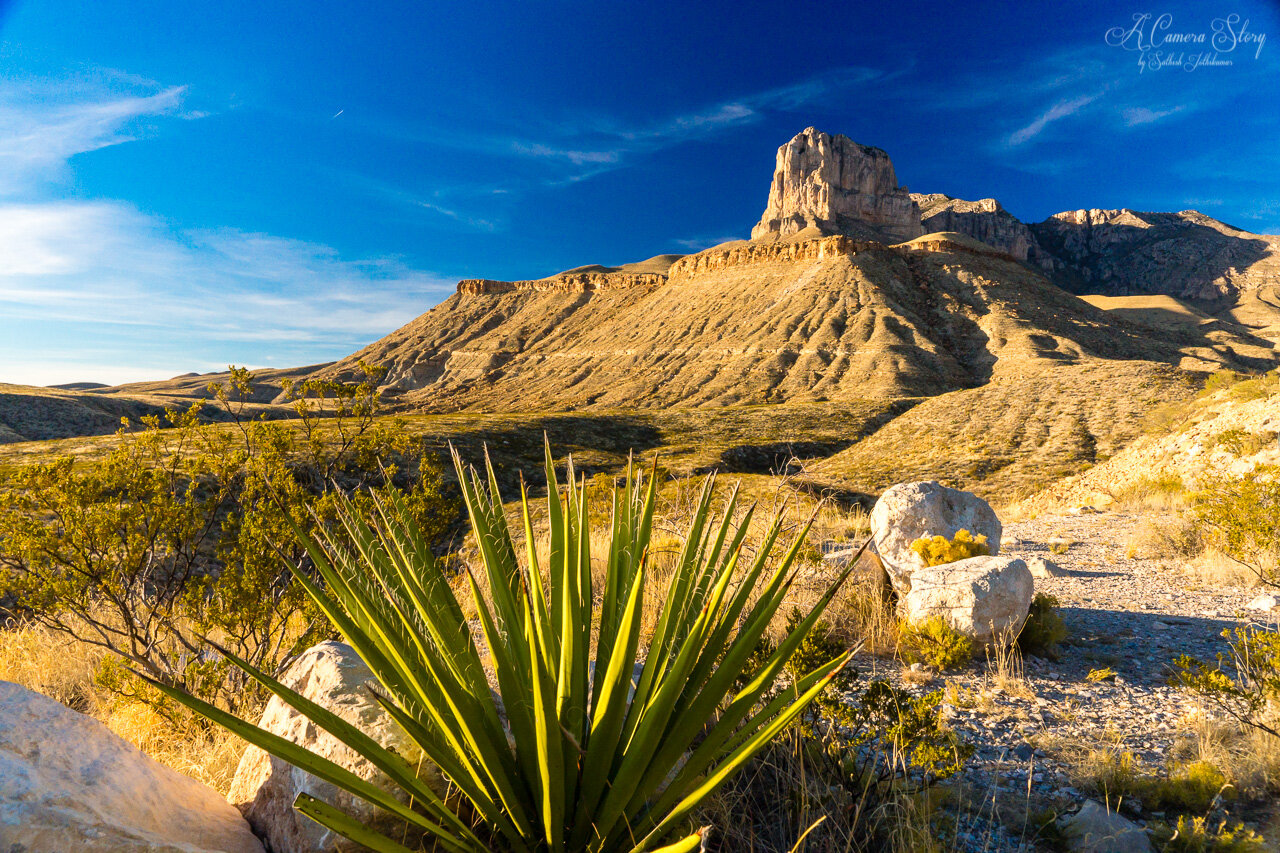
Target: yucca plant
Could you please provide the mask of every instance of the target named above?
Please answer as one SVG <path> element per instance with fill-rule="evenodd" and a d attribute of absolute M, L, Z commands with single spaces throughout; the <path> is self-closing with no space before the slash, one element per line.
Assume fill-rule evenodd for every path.
<path fill-rule="evenodd" d="M 627 474 L 624 491 L 613 490 L 612 536 L 599 589 L 593 587 L 586 482 L 576 480 L 570 459 L 567 489 L 561 490 L 548 447 L 547 552 L 539 554 L 526 491 L 522 488 L 523 546 L 516 546 L 490 464 L 485 478 L 453 456 L 489 594 L 469 569 L 465 579 L 478 626 L 470 628 L 460 602 L 398 497 L 382 499 L 372 524 L 344 506 L 339 529 L 312 540 L 299 531 L 323 583 L 295 568 L 295 577 L 377 676 L 373 695 L 452 784 L 444 799 L 419 778 L 406 760 L 264 673 L 227 654 L 267 689 L 385 772 L 407 797 L 398 798 L 331 762 L 169 686 L 156 687 L 266 751 L 390 812 L 433 837 L 437 849 L 452 851 L 693 851 L 700 846 L 700 832 L 688 834 L 693 810 L 795 719 L 851 657 L 851 650 L 778 687 L 775 682 L 850 571 L 845 570 L 809 614 L 799 621 L 740 690 L 734 687 L 788 591 L 807 527 L 780 558 L 774 554 L 784 523 L 776 516 L 752 557 L 743 546 L 754 508 L 747 508 L 735 528 L 736 488 L 717 522 L 712 510 L 714 478 L 708 476 L 651 637 L 642 656 L 642 605 L 652 579 L 646 553 L 654 518 L 655 478 Z M 331 806 L 302 794 L 294 807 L 336 832 L 378 851 L 407 849 Z M 488 653 L 501 702 L 496 701 L 485 672 Z"/>

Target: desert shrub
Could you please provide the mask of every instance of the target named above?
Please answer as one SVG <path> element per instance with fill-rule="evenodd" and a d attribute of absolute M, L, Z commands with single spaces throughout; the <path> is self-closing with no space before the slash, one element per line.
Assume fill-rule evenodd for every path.
<path fill-rule="evenodd" d="M 1155 509 L 1171 509 L 1183 505 L 1187 490 L 1181 476 L 1174 472 L 1164 471 L 1158 473 L 1141 477 L 1116 490 L 1112 496 L 1117 505 L 1128 508 Z"/>
<path fill-rule="evenodd" d="M 1280 586 L 1280 579 L 1276 575 L 1276 562 L 1280 552 L 1280 469 L 1273 467 L 1261 467 L 1241 479 L 1219 478 L 1208 481 L 1194 497 L 1192 511 L 1206 544 L 1250 570 L 1264 583 Z"/>
<path fill-rule="evenodd" d="M 1211 450 L 1220 448 L 1232 455 L 1238 457 L 1244 457 L 1251 456 L 1276 443 L 1277 433 L 1273 431 L 1252 432 L 1237 428 L 1223 431 L 1212 436 L 1206 443 L 1206 449 Z"/>
<path fill-rule="evenodd" d="M 1210 374 L 1206 379 L 1201 393 L 1206 396 L 1231 387 L 1242 381 L 1244 377 L 1234 371 L 1227 369 L 1222 369 Z"/>
<path fill-rule="evenodd" d="M 1154 839 L 1164 853 L 1261 853 L 1270 849 L 1264 838 L 1241 823 L 1229 824 L 1224 818 L 1215 824 L 1205 817 L 1183 815 L 1178 817 L 1176 825 L 1154 824 Z"/>
<path fill-rule="evenodd" d="M 1148 796 L 1144 800 L 1144 804 L 1149 804 L 1155 808 L 1180 813 L 1207 813 L 1217 798 L 1231 799 L 1234 793 L 1225 775 L 1212 763 L 1205 761 L 1195 761 L 1173 769 L 1167 777 L 1156 781 L 1149 788 Z"/>
<path fill-rule="evenodd" d="M 1171 764 L 1163 776 L 1148 770 L 1128 750 L 1101 749 L 1090 751 L 1078 769 L 1079 783 L 1106 799 L 1110 807 L 1116 808 L 1125 800 L 1138 799 L 1145 809 L 1178 814 L 1205 814 L 1222 802 L 1234 799 L 1236 792 L 1220 769 L 1210 762 L 1201 760 L 1185 764 Z"/>
<path fill-rule="evenodd" d="M 562 494 L 547 450 L 549 543 L 543 550 L 533 530 L 528 496 L 522 496 L 523 542 L 513 538 L 491 466 L 486 477 L 455 462 L 488 595 L 469 572 L 467 605 L 478 617 L 474 628 L 463 618 L 463 605 L 434 558 L 404 500 L 394 492 L 376 498 L 369 523 L 349 499 L 336 501 L 342 530 L 301 535 L 325 587 L 295 567 L 294 576 L 378 677 L 374 695 L 454 787 L 447 803 L 420 778 L 408 762 L 244 662 L 236 661 L 256 681 L 386 773 L 412 804 L 174 687 L 154 681 L 154 687 L 286 761 L 398 816 L 449 850 L 694 851 L 702 842 L 688 822 L 693 809 L 794 722 L 850 661 L 848 650 L 772 689 L 852 569 L 846 569 L 774 649 L 745 689 L 733 686 L 784 600 L 805 529 L 779 560 L 775 552 L 786 521 L 777 515 L 753 555 L 743 559 L 753 508 L 739 516 L 735 492 L 718 519 L 712 510 L 715 477 L 707 478 L 686 535 L 689 544 L 667 582 L 657 623 L 642 658 L 641 633 L 657 484 L 631 479 L 616 499 L 603 579 L 597 589 L 592 566 L 588 490 L 569 465 L 568 491 Z M 329 805 L 304 795 L 294 807 L 337 833 L 382 851 L 403 849 Z M 486 660 L 496 674 L 497 696 L 489 688 Z M 643 659 L 642 675 L 632 687 L 637 659 Z M 681 839 L 669 847 L 654 847 L 674 835 Z"/>
<path fill-rule="evenodd" d="M 309 570 L 309 555 L 292 533 L 334 519 L 335 496 L 370 489 L 399 492 L 434 537 L 457 515 L 457 502 L 447 496 L 440 470 L 393 423 L 377 420 L 376 370 L 369 369 L 360 383 L 310 382 L 291 388 L 299 418 L 291 422 L 248 419 L 244 413 L 253 378 L 248 371 L 233 368 L 229 382 L 209 388 L 233 421 L 229 426 L 201 426 L 199 402 L 185 411 L 144 419 L 140 431 L 121 426 L 116 445 L 101 462 L 63 458 L 18 469 L 0 493 L 0 592 L 12 596 L 22 619 L 107 651 L 128 666 L 105 666 L 102 685 L 160 704 L 160 697 L 132 677 L 133 669 L 231 708 L 257 699 L 262 690 L 220 654 L 212 653 L 198 638 L 208 635 L 256 666 L 276 671 L 329 631 L 315 606 L 282 563 Z"/>
<path fill-rule="evenodd" d="M 1280 700 L 1280 632 L 1247 625 L 1223 632 L 1229 651 L 1219 654 L 1214 665 L 1185 655 L 1175 658 L 1172 682 L 1199 695 L 1230 718 L 1280 738 L 1280 725 L 1275 718 L 1276 705 Z"/>
<path fill-rule="evenodd" d="M 923 663 L 941 671 L 961 668 L 969 664 L 975 652 L 973 639 L 956 629 L 943 616 L 935 616 L 916 624 L 903 624 L 899 629 L 899 654 L 906 663 Z"/>
<path fill-rule="evenodd" d="M 719 828 L 708 849 L 726 851 L 753 850 L 877 851 L 893 849 L 905 826 L 919 823 L 919 804 L 933 785 L 959 772 L 973 751 L 947 726 L 941 714 L 942 691 L 916 697 L 877 678 L 858 691 L 848 670 L 802 714 L 802 719 L 752 761 L 747 770 L 727 786 L 699 817 L 699 822 L 714 820 L 715 814 L 731 814 L 732 819 L 718 821 Z"/>
<path fill-rule="evenodd" d="M 1068 634 L 1066 626 L 1057 610 L 1060 603 L 1055 596 L 1045 593 L 1036 593 L 1030 605 L 1028 618 L 1018 637 L 1018 645 L 1025 652 L 1048 658 L 1056 658 L 1058 644 L 1065 640 Z"/>
<path fill-rule="evenodd" d="M 967 530 L 961 529 L 949 540 L 944 536 L 923 537 L 912 542 L 910 547 L 913 552 L 920 556 L 926 566 L 936 566 L 976 556 L 985 556 L 991 554 L 986 535 L 980 534 L 974 536 Z"/>

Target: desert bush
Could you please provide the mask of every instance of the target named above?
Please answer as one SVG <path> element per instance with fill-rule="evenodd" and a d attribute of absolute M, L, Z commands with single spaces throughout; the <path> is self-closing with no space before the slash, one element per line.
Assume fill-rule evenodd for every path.
<path fill-rule="evenodd" d="M 956 629 L 942 616 L 935 616 L 916 624 L 904 623 L 899 628 L 899 654 L 906 663 L 923 663 L 940 671 L 958 669 L 968 665 L 973 657 L 975 651 L 973 639 Z"/>
<path fill-rule="evenodd" d="M 1215 822 L 1206 817 L 1181 815 L 1173 826 L 1156 822 L 1152 826 L 1154 839 L 1164 853 L 1262 853 L 1273 848 L 1267 845 L 1264 838 L 1241 823 L 1229 824 L 1226 818 Z"/>
<path fill-rule="evenodd" d="M 1030 605 L 1028 618 L 1017 639 L 1019 647 L 1025 652 L 1052 659 L 1056 658 L 1058 645 L 1068 636 L 1066 626 L 1057 610 L 1060 604 L 1059 600 L 1053 595 L 1045 593 L 1036 593 Z"/>
<path fill-rule="evenodd" d="M 1116 505 L 1129 509 L 1174 509 L 1184 505 L 1186 501 L 1187 489 L 1180 475 L 1170 471 L 1163 471 L 1158 473 L 1141 477 L 1116 490 L 1112 495 Z"/>
<path fill-rule="evenodd" d="M 262 696 L 255 683 L 197 639 L 208 635 L 256 666 L 276 671 L 328 631 L 313 603 L 282 566 L 284 562 L 309 571 L 309 557 L 292 532 L 333 518 L 336 495 L 368 488 L 400 491 L 434 536 L 451 515 L 440 472 L 390 423 L 377 420 L 376 371 L 369 369 L 361 383 L 308 382 L 291 389 L 299 418 L 290 423 L 245 419 L 243 409 L 253 381 L 248 371 L 233 368 L 229 383 L 209 387 L 232 420 L 231 426 L 201 426 L 199 402 L 185 411 L 169 410 L 165 419 L 145 417 L 139 432 L 122 425 L 117 443 L 104 460 L 89 462 L 66 457 L 15 471 L 0 496 L 0 595 L 14 597 L 20 618 L 109 652 L 151 677 L 231 707 Z M 142 686 L 125 667 L 105 669 L 104 683 L 150 702 L 160 696 Z"/>
<path fill-rule="evenodd" d="M 1232 455 L 1238 457 L 1252 456 L 1267 447 L 1275 445 L 1278 434 L 1274 431 L 1252 432 L 1237 428 L 1223 431 L 1212 436 L 1206 443 L 1206 449 L 1211 450 L 1220 448 Z"/>
<path fill-rule="evenodd" d="M 724 815 L 708 849 L 724 851 L 754 850 L 780 853 L 802 849 L 823 853 L 919 848 L 899 843 L 906 834 L 919 835 L 920 803 L 935 784 L 959 772 L 973 751 L 947 726 L 940 713 L 941 690 L 918 697 L 878 679 L 856 691 L 855 676 L 847 670 L 804 713 L 801 719 L 752 761 L 748 768 L 707 805 L 698 822 Z"/>
<path fill-rule="evenodd" d="M 927 566 L 941 565 L 976 556 L 983 556 L 991 554 L 985 534 L 974 536 L 968 530 L 960 529 L 950 541 L 944 536 L 923 537 L 912 542 L 910 547 L 913 552 L 920 556 Z"/>
<path fill-rule="evenodd" d="M 1192 511 L 1207 544 L 1251 571 L 1264 583 L 1275 586 L 1280 585 L 1276 570 L 1280 549 L 1280 469 L 1273 467 L 1261 467 L 1240 479 L 1221 477 L 1207 481 L 1194 497 Z"/>
<path fill-rule="evenodd" d="M 1162 776 L 1146 768 L 1129 751 L 1108 748 L 1090 750 L 1076 768 L 1077 782 L 1101 796 L 1113 808 L 1117 808 L 1126 800 L 1139 800 L 1145 810 L 1181 814 L 1204 815 L 1220 805 L 1235 799 L 1237 792 L 1224 773 L 1211 762 L 1199 760 L 1181 764 L 1172 761 Z"/>
<path fill-rule="evenodd" d="M 1198 694 L 1218 710 L 1235 720 L 1276 737 L 1280 737 L 1280 723 L 1276 719 L 1276 706 L 1280 699 L 1280 632 L 1247 625 L 1223 632 L 1229 651 L 1219 654 L 1215 663 L 1210 664 L 1183 654 L 1175 659 L 1172 683 Z"/>
<path fill-rule="evenodd" d="M 701 845 L 701 832 L 689 833 L 691 811 L 791 724 L 850 661 L 849 650 L 794 678 L 780 692 L 771 689 L 851 570 L 846 570 L 783 639 L 743 690 L 733 686 L 785 598 L 805 529 L 780 559 L 773 558 L 785 521 L 777 516 L 753 559 L 741 560 L 753 508 L 734 527 L 735 496 L 717 521 L 712 511 L 715 477 L 707 477 L 647 652 L 641 656 L 641 613 L 649 572 L 647 553 L 654 515 L 655 483 L 631 479 L 616 500 L 602 589 L 594 589 L 585 481 L 576 480 L 570 462 L 567 494 L 563 497 L 547 450 L 549 543 L 540 549 L 526 495 L 522 499 L 523 549 L 512 535 L 491 466 L 486 478 L 454 459 L 488 591 L 487 598 L 470 572 L 467 579 L 478 628 L 468 627 L 461 605 L 400 495 L 375 496 L 372 526 L 349 500 L 338 498 L 340 529 L 300 534 L 326 586 L 295 569 L 295 578 L 377 675 L 376 698 L 454 786 L 446 803 L 406 762 L 338 718 L 233 656 L 251 677 L 388 774 L 415 806 L 317 756 L 167 684 L 153 682 L 156 688 L 279 757 L 404 819 L 434 837 L 440 848 L 459 851 L 511 850 L 694 851 Z M 329 805 L 303 795 L 294 807 L 341 835 L 382 851 L 403 849 Z M 481 647 L 492 663 L 500 704 L 491 691 Z M 636 660 L 643 660 L 642 676 L 630 690 Z"/>

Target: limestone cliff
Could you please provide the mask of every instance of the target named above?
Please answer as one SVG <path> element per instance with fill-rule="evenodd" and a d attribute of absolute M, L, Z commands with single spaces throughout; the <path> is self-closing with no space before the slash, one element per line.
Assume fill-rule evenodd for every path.
<path fill-rule="evenodd" d="M 1162 294 L 1224 308 L 1251 291 L 1280 285 L 1280 237 L 1243 232 L 1194 210 L 1166 213 L 1092 209 L 1062 212 L 1030 227 L 1041 247 L 1060 262 L 1052 274 L 1055 282 L 1075 292 L 1111 295 Z"/>
<path fill-rule="evenodd" d="M 916 194 L 911 196 L 920 208 L 925 232 L 959 232 L 997 249 L 1021 261 L 1029 261 L 1045 267 L 1047 260 L 1029 227 L 1004 209 L 995 198 L 987 198 L 972 202 L 939 194 Z"/>
<path fill-rule="evenodd" d="M 750 236 L 756 240 L 786 237 L 812 227 L 824 234 L 845 234 L 856 238 L 895 242 L 909 240 L 924 234 L 918 208 L 905 187 L 900 187 L 890 158 L 883 150 L 858 144 L 844 135 L 829 135 L 810 126 L 778 149 L 775 170 L 766 209 Z"/>

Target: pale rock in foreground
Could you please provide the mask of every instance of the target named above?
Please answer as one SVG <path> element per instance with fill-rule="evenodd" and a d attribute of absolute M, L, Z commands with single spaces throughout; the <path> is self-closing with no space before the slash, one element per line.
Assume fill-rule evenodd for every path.
<path fill-rule="evenodd" d="M 968 530 L 971 534 L 985 536 L 992 555 L 999 554 L 1002 531 L 1001 522 L 987 502 L 973 494 L 947 487 L 935 482 L 915 482 L 895 485 L 884 492 L 873 508 L 870 521 L 875 548 L 895 590 L 902 596 L 911 590 L 913 573 L 925 567 L 923 559 L 911 549 L 911 543 L 923 537 L 942 536 L 951 540 L 960 529 Z"/>
<path fill-rule="evenodd" d="M 1258 595 L 1246 605 L 1247 609 L 1255 610 L 1264 612 L 1274 610 L 1280 603 L 1275 596 L 1265 593 Z"/>
<path fill-rule="evenodd" d="M 384 832 L 398 825 L 371 805 L 255 747 L 248 748 L 240 763 L 227 799 L 239 807 L 254 829 L 275 853 L 319 853 L 360 849 L 294 810 L 292 805 L 299 792 L 307 793 Z M 412 742 L 378 704 L 365 686 L 376 679 L 351 646 L 329 640 L 305 651 L 280 680 L 285 685 L 337 715 L 416 766 L 421 755 Z M 399 791 L 378 769 L 276 697 L 271 698 L 258 725 L 336 763 L 390 791 Z M 444 792 L 444 779 L 436 772 L 430 781 L 436 792 Z M 419 775 L 435 769 L 426 761 Z"/>
<path fill-rule="evenodd" d="M 9 682 L 0 682 L 0 851 L 121 851 L 125 853 L 262 853 L 262 847 L 241 815 L 212 789 L 157 762 L 90 717 L 72 710 L 52 699 Z"/>
<path fill-rule="evenodd" d="M 1016 638 L 1027 618 L 1034 591 L 1034 582 L 1026 563 L 1021 559 L 1005 556 L 980 556 L 918 570 L 913 577 L 911 591 L 901 600 L 902 616 L 911 623 L 919 623 L 936 616 L 942 616 L 957 630 L 988 646 L 1004 639 Z"/>
<path fill-rule="evenodd" d="M 1141 827 L 1116 813 L 1108 811 L 1096 801 L 1087 800 L 1077 813 L 1060 819 L 1059 825 L 1067 841 L 1067 849 L 1075 853 L 1150 853 L 1153 849 L 1149 839 Z"/>

